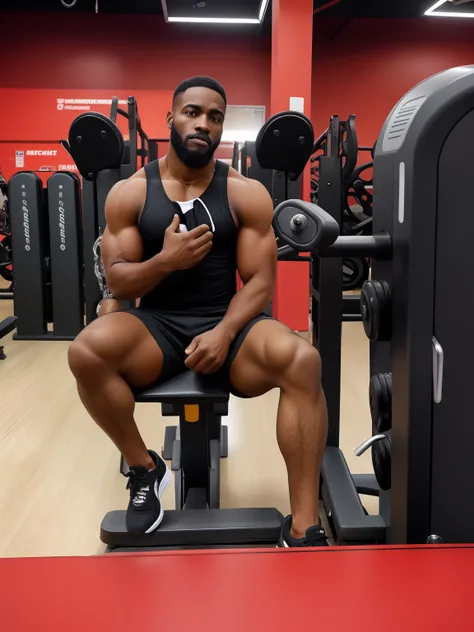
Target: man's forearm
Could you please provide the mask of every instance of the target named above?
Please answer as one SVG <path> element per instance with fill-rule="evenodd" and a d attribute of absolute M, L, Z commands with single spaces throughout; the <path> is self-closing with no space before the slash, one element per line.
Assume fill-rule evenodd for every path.
<path fill-rule="evenodd" d="M 151 291 L 165 279 L 172 272 L 166 261 L 159 254 L 146 261 L 137 263 L 123 262 L 118 262 L 111 266 L 106 279 L 108 288 L 115 297 L 119 300 L 132 300 L 142 297 Z"/>
<path fill-rule="evenodd" d="M 225 316 L 219 326 L 228 332 L 231 340 L 234 340 L 238 333 L 254 318 L 260 314 L 265 310 L 272 298 L 273 294 L 273 287 L 265 280 L 256 277 L 253 278 L 238 291 L 230 303 Z"/>

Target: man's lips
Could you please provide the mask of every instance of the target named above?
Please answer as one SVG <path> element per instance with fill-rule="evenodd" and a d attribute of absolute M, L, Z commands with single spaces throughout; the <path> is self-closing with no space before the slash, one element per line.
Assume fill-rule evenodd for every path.
<path fill-rule="evenodd" d="M 195 138 L 193 138 L 188 140 L 189 143 L 197 144 L 196 145 L 208 148 L 209 147 L 209 143 L 208 142 L 201 139 Z"/>

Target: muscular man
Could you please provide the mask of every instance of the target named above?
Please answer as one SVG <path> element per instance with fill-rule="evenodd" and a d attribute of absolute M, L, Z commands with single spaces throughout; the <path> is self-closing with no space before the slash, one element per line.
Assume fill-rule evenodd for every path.
<path fill-rule="evenodd" d="M 175 91 L 172 110 L 166 118 L 171 131 L 169 155 L 148 165 L 112 189 L 106 203 L 107 228 L 103 237 L 102 252 L 108 288 L 118 300 L 141 299 L 139 308 L 110 312 L 90 324 L 69 347 L 69 365 L 77 381 L 79 396 L 91 416 L 116 445 L 130 467 L 130 500 L 127 511 L 127 528 L 133 532 L 152 532 L 163 521 L 162 494 L 172 480 L 170 471 L 157 453 L 146 448 L 134 420 L 134 391 L 168 379 L 188 369 L 204 374 L 220 372 L 234 393 L 255 398 L 277 387 L 281 391 L 277 424 L 277 440 L 288 470 L 291 512 L 284 522 L 280 546 L 321 546 L 327 542 L 318 517 L 318 495 L 320 468 L 327 432 L 326 402 L 321 386 L 321 367 L 318 352 L 312 345 L 279 322 L 262 314 L 273 295 L 277 261 L 275 236 L 272 227 L 272 200 L 261 183 L 245 178 L 213 156 L 221 140 L 226 109 L 226 93 L 221 85 L 209 77 L 197 77 L 184 81 Z M 244 283 L 242 289 L 236 291 L 236 271 Z"/>

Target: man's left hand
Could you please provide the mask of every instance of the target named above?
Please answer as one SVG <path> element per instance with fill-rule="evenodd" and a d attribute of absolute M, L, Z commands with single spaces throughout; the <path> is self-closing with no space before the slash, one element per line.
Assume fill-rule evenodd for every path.
<path fill-rule="evenodd" d="M 185 352 L 188 357 L 185 362 L 186 367 L 193 370 L 198 373 L 207 374 L 213 373 L 219 370 L 224 363 L 227 357 L 232 339 L 229 333 L 223 328 L 217 327 L 200 335 L 195 337 Z"/>

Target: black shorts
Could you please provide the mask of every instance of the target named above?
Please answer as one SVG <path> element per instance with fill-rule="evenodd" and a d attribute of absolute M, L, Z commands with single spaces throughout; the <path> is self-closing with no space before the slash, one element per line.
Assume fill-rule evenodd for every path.
<path fill-rule="evenodd" d="M 147 308 L 133 308 L 121 311 L 133 314 L 145 324 L 163 353 L 164 361 L 160 382 L 166 381 L 188 370 L 184 363 L 186 359 L 185 350 L 195 337 L 216 327 L 222 320 L 225 314 L 211 315 L 194 315 L 182 312 L 174 313 L 160 311 Z M 233 362 L 248 333 L 257 322 L 271 317 L 263 313 L 248 323 L 232 342 L 227 359 L 218 373 L 233 394 L 242 397 L 244 396 L 234 390 L 230 383 L 230 370 Z"/>

